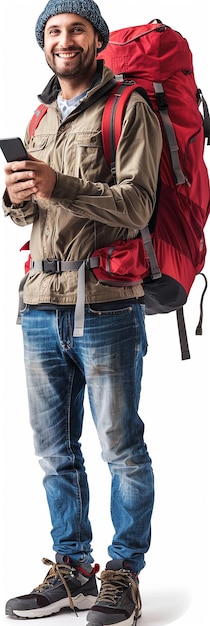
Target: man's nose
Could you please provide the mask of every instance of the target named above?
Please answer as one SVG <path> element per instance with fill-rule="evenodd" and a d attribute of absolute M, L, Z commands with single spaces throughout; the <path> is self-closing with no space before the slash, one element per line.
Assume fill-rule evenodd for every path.
<path fill-rule="evenodd" d="M 65 30 L 60 33 L 60 38 L 59 36 L 60 43 L 62 47 L 66 48 L 70 46 L 74 45 L 74 39 L 73 34 Z"/>

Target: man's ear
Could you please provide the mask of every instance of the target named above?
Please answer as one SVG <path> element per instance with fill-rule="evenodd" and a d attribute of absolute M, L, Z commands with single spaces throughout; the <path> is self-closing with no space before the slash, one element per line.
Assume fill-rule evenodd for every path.
<path fill-rule="evenodd" d="M 97 33 L 97 50 L 101 49 L 102 45 L 103 45 L 103 41 L 100 35 Z"/>

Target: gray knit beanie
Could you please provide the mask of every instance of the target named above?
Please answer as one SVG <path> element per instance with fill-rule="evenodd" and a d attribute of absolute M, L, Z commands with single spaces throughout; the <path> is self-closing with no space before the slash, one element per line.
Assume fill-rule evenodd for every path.
<path fill-rule="evenodd" d="M 92 0 L 49 0 L 49 1 L 37 21 L 35 31 L 36 38 L 38 43 L 43 50 L 44 46 L 44 32 L 45 26 L 49 18 L 57 14 L 68 13 L 73 13 L 85 18 L 92 23 L 92 24 L 102 37 L 103 43 L 100 51 L 106 47 L 109 39 L 109 30 L 105 21 L 102 17 L 98 5 Z"/>

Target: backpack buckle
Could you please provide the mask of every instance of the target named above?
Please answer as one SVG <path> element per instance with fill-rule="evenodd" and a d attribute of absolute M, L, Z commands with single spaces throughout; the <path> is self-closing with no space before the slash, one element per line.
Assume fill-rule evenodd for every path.
<path fill-rule="evenodd" d="M 43 259 L 42 262 L 42 271 L 48 273 L 54 273 L 58 274 L 61 273 L 61 261 L 58 259 Z"/>

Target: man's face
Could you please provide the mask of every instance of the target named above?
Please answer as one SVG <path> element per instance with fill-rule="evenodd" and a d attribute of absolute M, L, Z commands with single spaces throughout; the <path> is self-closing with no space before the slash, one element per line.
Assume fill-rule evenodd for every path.
<path fill-rule="evenodd" d="M 93 71 L 96 66 L 96 50 L 102 46 L 102 41 L 98 33 L 96 33 L 92 24 L 84 18 L 78 15 L 70 13 L 66 13 L 53 16 L 47 21 L 44 32 L 44 48 L 46 60 L 48 64 L 55 74 L 60 78 L 66 79 L 76 77 L 83 77 L 88 75 L 89 71 Z"/>

